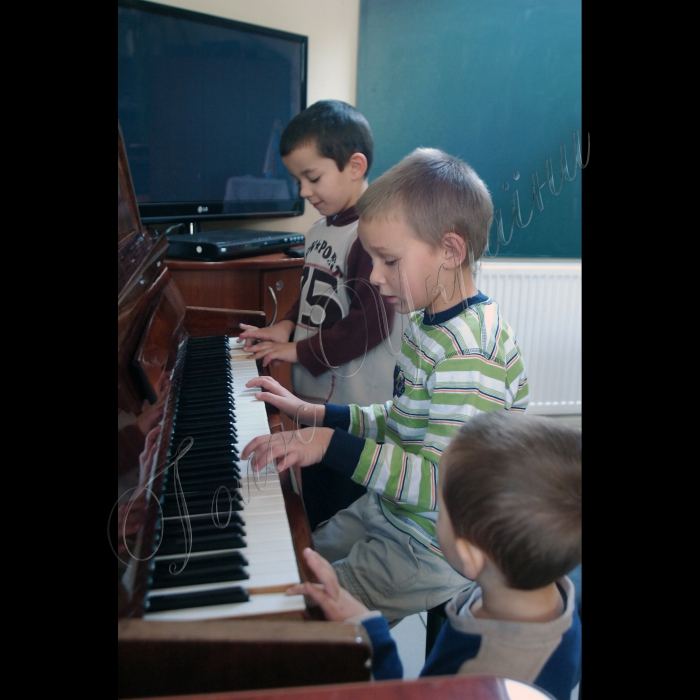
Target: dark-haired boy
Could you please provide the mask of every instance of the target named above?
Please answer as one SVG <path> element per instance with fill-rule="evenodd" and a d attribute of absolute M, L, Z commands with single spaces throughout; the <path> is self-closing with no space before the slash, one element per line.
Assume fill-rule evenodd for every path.
<path fill-rule="evenodd" d="M 340 100 L 321 100 L 302 111 L 288 123 L 280 139 L 280 154 L 285 166 L 300 186 L 300 192 L 323 216 L 308 230 L 300 296 L 282 319 L 271 327 L 260 329 L 245 325 L 239 337 L 246 340 L 246 348 L 264 365 L 291 362 L 291 376 L 294 393 L 305 401 L 317 404 L 327 403 L 367 405 L 385 400 L 391 389 L 391 377 L 401 342 L 402 324 L 395 316 L 395 309 L 369 281 L 372 268 L 371 259 L 358 240 L 358 215 L 355 204 L 367 187 L 373 156 L 373 136 L 367 120 L 357 109 Z M 366 493 L 366 488 L 320 466 L 314 466 L 304 472 L 303 495 L 310 524 L 312 528 Z"/>
<path fill-rule="evenodd" d="M 447 622 L 443 627 L 420 675 L 478 674 L 502 676 L 540 686 L 559 700 L 577 698 L 580 679 L 581 623 L 576 611 L 574 585 L 565 575 L 580 563 L 582 546 L 582 487 L 581 432 L 549 418 L 520 416 L 501 411 L 480 414 L 462 426 L 445 451 L 440 464 L 438 538 L 443 554 L 456 570 L 479 584 L 472 592 L 457 595 L 446 605 Z M 372 612 L 340 586 L 334 568 L 316 552 L 306 549 L 304 556 L 322 584 L 300 584 L 287 591 L 291 594 L 307 593 L 321 605 L 328 620 L 359 622 L 367 629 L 373 648 L 373 675 L 376 680 L 402 677 L 402 667 L 386 619 L 376 611 Z"/>
<path fill-rule="evenodd" d="M 300 186 L 300 194 L 324 216 L 307 232 L 305 257 L 300 296 L 284 318 L 270 327 L 259 329 L 246 325 L 240 337 L 263 366 L 284 361 L 290 362 L 294 394 L 311 403 L 368 404 L 384 400 L 391 385 L 391 375 L 400 344 L 399 327 L 393 335 L 393 351 L 382 342 L 394 326 L 394 308 L 369 282 L 372 265 L 357 236 L 358 215 L 354 205 L 367 187 L 373 155 L 373 139 L 369 123 L 357 109 L 340 100 L 323 100 L 315 103 L 294 117 L 285 128 L 280 139 L 280 154 L 287 169 Z"/>

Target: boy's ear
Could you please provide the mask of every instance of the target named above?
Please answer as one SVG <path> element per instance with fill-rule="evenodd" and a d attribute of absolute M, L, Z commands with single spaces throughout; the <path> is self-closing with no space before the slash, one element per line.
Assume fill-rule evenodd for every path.
<path fill-rule="evenodd" d="M 354 179 L 363 179 L 367 170 L 367 159 L 364 154 L 357 152 L 352 154 L 346 167 L 350 168 L 350 172 Z"/>
<path fill-rule="evenodd" d="M 480 548 L 463 538 L 457 538 L 455 542 L 456 551 L 462 562 L 462 572 L 465 577 L 474 580 L 480 574 L 486 563 L 486 555 Z"/>
<path fill-rule="evenodd" d="M 448 232 L 442 235 L 442 244 L 445 257 L 445 268 L 452 269 L 462 266 L 467 256 L 467 245 L 465 240 L 454 232 Z"/>

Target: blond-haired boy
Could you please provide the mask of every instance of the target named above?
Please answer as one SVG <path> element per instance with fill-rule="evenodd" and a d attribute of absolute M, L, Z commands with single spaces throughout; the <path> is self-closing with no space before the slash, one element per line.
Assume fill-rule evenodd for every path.
<path fill-rule="evenodd" d="M 486 249 L 493 206 L 485 184 L 467 163 L 436 149 L 417 149 L 371 184 L 357 202 L 360 241 L 374 263 L 370 280 L 400 313 L 411 313 L 394 371 L 393 397 L 385 403 L 368 406 L 308 406 L 269 378 L 260 377 L 248 383 L 263 390 L 257 395 L 309 427 L 287 433 L 257 438 L 243 449 L 242 458 L 252 457 L 253 470 L 275 462 L 278 469 L 320 463 L 348 476 L 368 489 L 368 493 L 318 527 L 313 536 L 315 550 L 332 563 L 342 586 L 369 609 L 381 611 L 392 623 L 408 615 L 437 606 L 475 584 L 449 565 L 436 538 L 438 467 L 443 452 L 461 425 L 483 412 L 496 411 L 524 412 L 528 401 L 528 380 L 515 336 L 493 299 L 479 292 L 474 281 L 474 267 Z"/>

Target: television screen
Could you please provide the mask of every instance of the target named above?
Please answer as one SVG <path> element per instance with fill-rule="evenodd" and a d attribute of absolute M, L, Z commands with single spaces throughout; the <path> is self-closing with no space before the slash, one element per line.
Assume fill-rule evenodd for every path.
<path fill-rule="evenodd" d="M 210 219 L 295 216 L 303 214 L 304 204 L 297 185 L 284 167 L 278 152 L 279 136 L 290 119 L 306 107 L 306 62 L 308 41 L 307 37 L 139 0 L 118 0 L 118 112 L 141 219 L 145 222 L 195 222 Z"/>

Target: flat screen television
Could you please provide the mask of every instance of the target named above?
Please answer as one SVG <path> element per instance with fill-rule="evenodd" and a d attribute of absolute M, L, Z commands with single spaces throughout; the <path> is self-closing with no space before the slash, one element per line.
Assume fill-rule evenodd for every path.
<path fill-rule="evenodd" d="M 146 223 L 175 222 L 199 226 L 199 221 L 303 215 L 304 201 L 299 195 L 299 188 L 282 163 L 278 152 L 279 136 L 290 119 L 306 107 L 306 69 L 308 37 L 140 0 L 118 0 L 118 113 L 141 219 Z"/>

